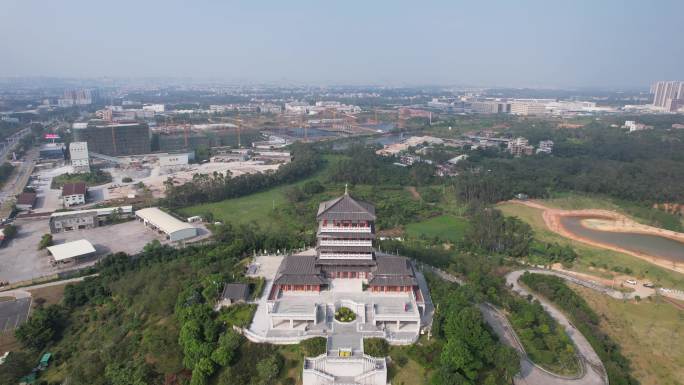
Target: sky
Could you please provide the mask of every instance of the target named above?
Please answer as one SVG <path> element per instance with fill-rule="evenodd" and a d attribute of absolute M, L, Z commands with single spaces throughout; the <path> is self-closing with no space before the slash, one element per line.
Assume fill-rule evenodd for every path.
<path fill-rule="evenodd" d="M 55 77 L 189 77 L 199 79 L 219 79 L 233 82 L 368 85 L 455 85 L 520 87 L 645 87 L 656 80 L 684 80 L 684 34 L 682 30 L 683 0 L 590 0 L 435 1 L 371 0 L 319 1 L 123 0 L 111 1 L 81 0 L 0 0 L 0 77 L 50 76 Z"/>

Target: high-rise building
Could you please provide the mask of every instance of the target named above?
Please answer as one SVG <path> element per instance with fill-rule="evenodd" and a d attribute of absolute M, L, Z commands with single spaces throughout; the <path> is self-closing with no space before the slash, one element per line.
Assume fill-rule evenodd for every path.
<path fill-rule="evenodd" d="M 73 127 L 74 141 L 87 142 L 87 147 L 90 152 L 113 156 L 137 155 L 151 152 L 150 130 L 146 123 L 132 122 L 123 122 L 113 123 L 100 120 L 92 120 L 84 127 L 81 125 Z"/>
<path fill-rule="evenodd" d="M 492 114 L 503 113 L 510 113 L 511 109 L 511 104 L 507 102 L 497 101 L 472 101 L 471 104 L 471 111 L 474 113 Z"/>
<path fill-rule="evenodd" d="M 69 146 L 71 163 L 74 173 L 89 173 L 90 171 L 89 159 L 88 148 L 87 142 L 72 142 Z"/>
<path fill-rule="evenodd" d="M 654 96 L 653 103 L 654 106 L 667 111 L 676 111 L 680 106 L 684 106 L 684 81 L 660 81 L 655 83 L 651 87 L 651 92 Z"/>
<path fill-rule="evenodd" d="M 546 113 L 546 102 L 530 101 L 519 101 L 517 100 L 510 103 L 510 113 L 516 115 L 521 115 L 525 116 L 530 115 L 542 115 Z"/>

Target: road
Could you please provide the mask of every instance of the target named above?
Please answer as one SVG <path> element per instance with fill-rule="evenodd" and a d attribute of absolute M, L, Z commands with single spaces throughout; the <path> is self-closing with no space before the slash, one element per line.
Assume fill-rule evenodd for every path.
<path fill-rule="evenodd" d="M 11 209 L 14 202 L 14 196 L 22 192 L 27 183 L 39 154 L 39 150 L 36 148 L 32 148 L 25 155 L 24 159 L 18 167 L 12 174 L 11 179 L 5 183 L 0 191 L 0 199 L 2 206 L 0 210 L 0 219 L 4 219 L 11 213 Z"/>
<path fill-rule="evenodd" d="M 17 143 L 26 135 L 30 132 L 30 128 L 27 127 L 11 135 L 4 140 L 0 142 L 0 159 L 4 161 L 7 156 L 9 152 L 14 146 Z"/>
<path fill-rule="evenodd" d="M 503 342 L 517 350 L 520 356 L 520 363 L 521 371 L 514 379 L 515 384 L 520 385 L 608 385 L 608 380 L 603 364 L 593 348 L 586 339 L 570 322 L 565 315 L 547 301 L 529 292 L 520 286 L 518 279 L 526 270 L 519 270 L 508 274 L 506 278 L 508 286 L 512 286 L 513 291 L 523 296 L 530 294 L 541 303 L 545 310 L 565 329 L 566 333 L 576 346 L 581 362 L 582 373 L 575 377 L 564 377 L 549 372 L 533 363 L 527 356 L 521 342 L 504 314 L 489 303 L 481 303 L 479 307 L 484 319 Z M 427 268 L 444 280 L 455 283 L 464 284 L 463 280 L 453 275 L 428 265 L 421 265 L 422 268 Z M 556 276 L 553 272 L 549 272 L 542 270 L 529 270 L 535 272 L 546 272 Z M 558 274 L 561 278 L 568 279 L 566 275 Z"/>
<path fill-rule="evenodd" d="M 574 326 L 563 313 L 547 300 L 527 290 L 519 284 L 518 280 L 527 270 L 520 270 L 509 273 L 506 277 L 506 284 L 511 287 L 513 291 L 524 297 L 530 295 L 535 299 L 539 301 L 548 314 L 558 322 L 564 329 L 569 338 L 572 340 L 576 348 L 583 367 L 583 374 L 578 378 L 573 379 L 561 378 L 544 371 L 540 368 L 536 367 L 530 370 L 529 376 L 520 384 L 544 384 L 553 382 L 555 384 L 585 384 L 590 385 L 595 384 L 599 385 L 608 383 L 608 381 L 604 366 L 598 355 L 585 337 Z M 548 378 L 543 382 L 538 382 L 545 377 Z M 528 270 L 535 273 L 539 270 Z M 511 328 L 510 332 L 514 333 Z"/>
<path fill-rule="evenodd" d="M 27 290 L 32 290 L 36 289 L 67 284 L 69 283 L 80 282 L 86 279 L 86 278 L 98 276 L 100 274 L 91 274 L 91 275 L 55 281 L 23 287 L 15 289 L 7 290 L 0 289 L 0 296 L 8 296 L 17 298 L 26 298 L 31 296 L 31 293 Z"/>

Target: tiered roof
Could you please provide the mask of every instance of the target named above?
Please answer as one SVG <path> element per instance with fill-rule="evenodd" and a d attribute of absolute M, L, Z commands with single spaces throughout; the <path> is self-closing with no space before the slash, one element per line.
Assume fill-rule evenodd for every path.
<path fill-rule="evenodd" d="M 376 219 L 374 206 L 366 202 L 354 200 L 346 191 L 343 196 L 327 201 L 320 203 L 317 215 L 317 220 L 352 220 L 375 221 Z"/>
<path fill-rule="evenodd" d="M 277 275 L 277 278 L 274 283 L 280 285 L 284 284 L 297 285 L 316 285 L 325 284 L 325 281 L 322 276 L 320 268 L 316 266 L 315 260 L 315 256 L 290 255 L 285 257 L 279 268 Z"/>

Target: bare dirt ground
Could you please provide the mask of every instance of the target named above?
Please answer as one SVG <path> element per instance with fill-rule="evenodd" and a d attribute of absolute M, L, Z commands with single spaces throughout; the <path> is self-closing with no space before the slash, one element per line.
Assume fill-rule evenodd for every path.
<path fill-rule="evenodd" d="M 105 200 L 123 198 L 131 194 L 135 194 L 137 191 L 136 185 L 141 182 L 151 191 L 154 197 L 163 197 L 165 194 L 165 188 L 164 184 L 170 177 L 175 185 L 182 184 L 192 180 L 193 176 L 199 174 L 211 175 L 214 173 L 226 174 L 228 171 L 232 177 L 246 174 L 263 172 L 271 170 L 277 170 L 280 164 L 264 164 L 258 161 L 238 161 L 234 162 L 215 162 L 200 164 L 189 164 L 173 171 L 165 171 L 156 166 L 144 174 L 136 173 L 132 170 L 124 169 L 108 169 L 115 181 L 120 180 L 126 176 L 131 177 L 134 181 L 127 183 L 115 182 L 101 186 L 105 192 Z"/>
<path fill-rule="evenodd" d="M 630 255 L 671 270 L 684 273 L 684 265 L 660 257 L 623 249 L 619 247 L 594 241 L 577 235 L 569 231 L 562 225 L 561 217 L 588 216 L 596 217 L 596 220 L 582 221 L 594 229 L 605 231 L 639 233 L 660 236 L 679 241 L 684 242 L 684 233 L 679 233 L 638 223 L 627 217 L 614 211 L 594 209 L 574 210 L 566 210 L 550 208 L 536 201 L 511 200 L 510 203 L 518 204 L 542 210 L 544 222 L 548 229 L 564 237 L 597 247 L 611 250 Z"/>

